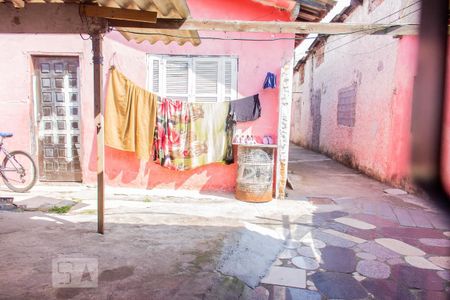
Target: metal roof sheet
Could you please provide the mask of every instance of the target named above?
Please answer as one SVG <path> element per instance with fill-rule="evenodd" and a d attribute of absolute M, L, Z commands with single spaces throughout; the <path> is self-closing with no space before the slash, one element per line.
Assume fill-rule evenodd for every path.
<path fill-rule="evenodd" d="M 163 18 L 184 19 L 190 17 L 190 12 L 186 0 L 83 0 L 0 0 L 0 2 L 12 2 L 15 7 L 20 8 L 29 3 L 62 3 L 97 4 L 101 6 L 119 8 L 152 11 L 156 12 L 158 18 Z M 153 44 L 160 40 L 167 45 L 171 42 L 175 42 L 181 45 L 189 42 L 196 46 L 200 44 L 200 38 L 197 31 L 193 30 L 186 31 L 178 30 L 156 29 L 149 29 L 125 28 L 119 27 L 115 29 L 120 32 L 128 40 L 134 40 L 139 43 L 144 41 L 148 41 Z"/>

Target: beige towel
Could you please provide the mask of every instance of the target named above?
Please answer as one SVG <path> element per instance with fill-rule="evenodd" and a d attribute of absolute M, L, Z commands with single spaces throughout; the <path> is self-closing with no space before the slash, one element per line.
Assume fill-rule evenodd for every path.
<path fill-rule="evenodd" d="M 156 95 L 136 85 L 114 68 L 111 67 L 106 100 L 105 117 L 105 144 L 110 147 L 121 150 L 135 152 L 138 158 L 144 160 L 149 159 L 152 146 L 156 121 L 157 97 Z"/>

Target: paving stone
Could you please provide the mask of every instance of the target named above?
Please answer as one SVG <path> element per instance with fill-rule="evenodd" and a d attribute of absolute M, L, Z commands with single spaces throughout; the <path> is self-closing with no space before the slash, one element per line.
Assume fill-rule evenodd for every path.
<path fill-rule="evenodd" d="M 331 198 L 323 197 L 307 197 L 309 202 L 314 205 L 321 205 L 336 204 Z"/>
<path fill-rule="evenodd" d="M 399 287 L 397 283 L 391 280 L 368 278 L 360 282 L 366 289 L 370 293 L 374 296 L 374 299 L 387 300 L 392 300 L 403 299 L 398 297 L 398 291 Z"/>
<path fill-rule="evenodd" d="M 390 275 L 390 268 L 388 265 L 381 262 L 375 261 L 363 260 L 359 262 L 358 263 L 356 267 L 357 272 L 367 277 L 377 279 L 385 279 L 389 277 Z"/>
<path fill-rule="evenodd" d="M 320 292 L 330 299 L 361 299 L 367 297 L 367 293 L 361 284 L 349 274 L 338 273 L 334 272 L 317 272 L 311 276 L 311 278 L 318 290 Z"/>
<path fill-rule="evenodd" d="M 381 238 L 384 237 L 379 234 L 377 229 L 363 230 L 358 229 L 350 227 L 347 228 L 349 229 L 345 231 L 345 233 L 365 240 L 373 240 L 377 238 Z"/>
<path fill-rule="evenodd" d="M 405 243 L 399 240 L 388 238 L 378 238 L 380 239 L 375 239 L 376 242 L 385 247 L 389 249 L 402 255 L 415 256 L 421 256 L 425 255 L 425 252 L 415 247 Z"/>
<path fill-rule="evenodd" d="M 445 231 L 447 232 L 443 232 L 444 235 L 450 238 L 450 231 Z"/>
<path fill-rule="evenodd" d="M 302 246 L 298 248 L 297 247 L 297 252 L 302 256 L 313 258 L 320 262 L 321 259 L 321 252 L 319 249 L 308 247 L 310 246 Z"/>
<path fill-rule="evenodd" d="M 356 214 L 352 215 L 352 217 L 369 223 L 379 228 L 384 227 L 395 227 L 399 225 L 396 221 L 394 222 L 388 219 L 380 217 L 380 216 L 366 214 L 358 213 L 360 214 Z"/>
<path fill-rule="evenodd" d="M 423 257 L 419 256 L 406 256 L 405 259 L 406 262 L 415 267 L 422 269 L 439 270 L 443 270 L 443 269 L 437 266 L 428 260 Z"/>
<path fill-rule="evenodd" d="M 446 239 L 442 239 L 426 238 L 420 238 L 419 241 L 424 244 L 427 245 L 437 247 L 450 247 L 450 240 Z"/>
<path fill-rule="evenodd" d="M 394 214 L 390 205 L 386 203 L 382 203 L 376 202 L 378 203 L 371 202 L 373 203 L 364 203 L 363 206 L 363 212 L 381 217 L 387 219 L 391 221 L 396 222 L 398 221 L 396 215 Z"/>
<path fill-rule="evenodd" d="M 325 247 L 326 245 L 324 242 L 318 239 L 313 238 L 313 234 L 309 233 L 300 240 L 300 242 L 311 247 L 311 248 L 315 248 L 320 249 Z"/>
<path fill-rule="evenodd" d="M 429 290 L 440 291 L 444 290 L 446 284 L 444 279 L 438 276 L 435 270 L 420 269 L 409 265 L 395 265 L 391 267 L 391 278 L 401 284 L 403 284 L 410 288 L 417 289 L 424 289 Z"/>
<path fill-rule="evenodd" d="M 350 273 L 354 272 L 356 264 L 356 259 L 354 251 L 350 249 L 340 247 L 328 246 L 322 250 L 322 257 L 323 263 L 322 267 L 328 271 L 332 271 L 344 273 Z"/>
<path fill-rule="evenodd" d="M 449 271 L 445 271 L 445 270 L 443 271 L 438 271 L 437 274 L 439 277 L 447 281 L 450 281 L 450 273 Z"/>
<path fill-rule="evenodd" d="M 354 272 L 352 275 L 356 280 L 360 282 L 365 279 L 366 279 L 366 277 L 362 275 L 357 272 Z"/>
<path fill-rule="evenodd" d="M 445 292 L 429 291 L 420 291 L 420 295 L 421 299 L 434 300 L 449 300 L 450 294 L 449 292 Z"/>
<path fill-rule="evenodd" d="M 393 265 L 404 264 L 405 262 L 402 257 L 398 257 L 396 258 L 392 258 L 387 260 L 386 263 L 392 266 Z"/>
<path fill-rule="evenodd" d="M 375 260 L 377 257 L 374 255 L 369 253 L 363 252 L 359 252 L 361 253 L 357 253 L 356 256 L 362 259 L 367 260 Z"/>
<path fill-rule="evenodd" d="M 321 294 L 317 292 L 303 289 L 292 288 L 288 288 L 287 291 L 287 295 L 286 300 L 321 300 L 322 298 Z"/>
<path fill-rule="evenodd" d="M 290 287 L 305 288 L 306 286 L 306 271 L 299 269 L 282 267 L 276 266 L 272 266 L 269 270 L 268 274 L 261 280 L 261 283 L 277 285 Z"/>
<path fill-rule="evenodd" d="M 308 233 L 311 233 L 314 228 L 309 226 L 300 225 L 296 225 L 294 231 L 293 229 L 292 238 L 295 238 L 296 240 L 300 240 L 305 237 Z"/>
<path fill-rule="evenodd" d="M 405 242 L 420 249 L 429 255 L 434 256 L 447 256 L 450 252 L 450 248 L 448 247 L 429 246 L 422 243 L 417 239 L 410 238 L 406 238 L 402 240 Z"/>
<path fill-rule="evenodd" d="M 377 227 L 369 223 L 352 218 L 346 217 L 343 217 L 335 219 L 335 221 L 358 229 L 367 230 L 376 228 Z"/>
<path fill-rule="evenodd" d="M 288 249 L 295 249 L 300 246 L 300 242 L 297 241 L 292 239 L 290 239 L 285 242 L 284 247 Z"/>
<path fill-rule="evenodd" d="M 279 259 L 277 258 L 273 263 L 272 265 L 275 266 L 280 266 L 284 263 Z"/>
<path fill-rule="evenodd" d="M 344 233 L 331 229 L 325 229 L 327 230 L 323 230 L 323 232 L 339 237 L 353 242 L 356 243 L 364 243 L 366 240 L 360 238 Z"/>
<path fill-rule="evenodd" d="M 333 246 L 349 248 L 354 246 L 355 244 L 354 242 L 327 233 L 319 231 L 315 231 L 317 232 L 314 232 L 314 237 L 324 242 L 329 245 Z"/>
<path fill-rule="evenodd" d="M 416 225 L 413 220 L 409 213 L 409 210 L 407 209 L 395 207 L 394 206 L 393 211 L 397 218 L 400 225 L 405 226 L 416 227 Z"/>
<path fill-rule="evenodd" d="M 434 214 L 428 213 L 427 215 L 428 219 L 432 224 L 434 228 L 440 229 L 443 230 L 450 229 L 450 223 L 447 217 L 443 215 L 439 214 Z"/>
<path fill-rule="evenodd" d="M 265 288 L 261 286 L 258 286 L 250 293 L 249 300 L 269 300 L 270 295 L 269 291 Z"/>
<path fill-rule="evenodd" d="M 425 214 L 422 210 L 409 210 L 409 213 L 410 215 L 417 227 L 428 228 L 433 228 L 432 224 L 431 223 L 428 219 Z"/>
<path fill-rule="evenodd" d="M 384 193 L 391 195 L 405 195 L 409 194 L 405 191 L 400 189 L 392 188 L 388 188 L 390 189 L 386 189 L 385 188 Z"/>
<path fill-rule="evenodd" d="M 398 253 L 394 252 L 383 246 L 373 241 L 369 241 L 369 242 L 362 244 L 361 243 L 358 247 L 362 250 L 366 252 L 370 253 L 374 255 L 379 259 L 384 260 L 388 259 L 397 258 L 400 256 Z"/>
<path fill-rule="evenodd" d="M 319 268 L 319 263 L 315 260 L 311 258 L 307 257 L 298 256 L 293 258 L 292 258 L 291 262 L 297 267 L 301 269 L 310 270 L 314 270 Z"/>
<path fill-rule="evenodd" d="M 442 238 L 442 232 L 439 230 L 427 228 L 409 228 L 394 226 L 396 227 L 384 227 L 379 229 L 380 233 L 383 237 L 390 238 L 396 238 L 401 240 L 405 238 L 411 238 L 415 239 L 422 238 Z"/>
<path fill-rule="evenodd" d="M 429 260 L 434 264 L 442 268 L 446 269 L 450 269 L 450 257 L 448 256 L 438 256 L 436 257 L 430 257 Z"/>
<path fill-rule="evenodd" d="M 333 229 L 342 232 L 347 233 L 352 227 L 339 223 L 331 222 L 333 223 L 326 223 L 325 225 L 321 226 L 321 229 Z"/>
<path fill-rule="evenodd" d="M 298 255 L 296 250 L 288 249 L 284 249 L 278 256 L 279 259 L 290 259 Z"/>

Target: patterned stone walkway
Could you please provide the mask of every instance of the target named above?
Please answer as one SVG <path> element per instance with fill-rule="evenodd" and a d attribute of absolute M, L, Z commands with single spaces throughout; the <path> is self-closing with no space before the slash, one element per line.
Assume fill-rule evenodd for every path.
<path fill-rule="evenodd" d="M 435 207 L 431 203 L 400 190 L 394 189 L 358 174 L 330 160 L 308 160 L 312 152 L 293 146 L 291 150 L 295 159 L 291 166 L 294 185 L 303 190 L 291 192 L 289 199 L 312 202 L 318 208 L 312 215 L 290 220 L 288 236 L 285 247 L 257 289 L 259 293 L 253 293 L 253 299 L 383 299 L 450 299 L 450 226 L 448 216 Z M 347 176 L 336 176 L 344 174 L 355 174 L 351 181 Z"/>

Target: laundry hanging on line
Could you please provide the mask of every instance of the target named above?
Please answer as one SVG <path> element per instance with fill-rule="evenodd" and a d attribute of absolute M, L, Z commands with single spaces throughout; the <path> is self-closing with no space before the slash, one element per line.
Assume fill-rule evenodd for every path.
<path fill-rule="evenodd" d="M 140 87 L 135 84 L 122 74 L 112 67 L 109 74 L 109 79 L 106 98 L 105 117 L 105 144 L 110 147 L 120 150 L 134 152 L 139 159 L 148 160 L 150 157 L 154 134 L 156 121 L 157 99 L 156 95 Z"/>
<path fill-rule="evenodd" d="M 263 86 L 264 90 L 265 89 L 269 88 L 272 89 L 276 88 L 276 75 L 270 72 L 268 72 L 265 79 Z"/>
<path fill-rule="evenodd" d="M 176 170 L 188 170 L 208 164 L 218 162 L 229 162 L 229 156 L 230 150 L 232 158 L 232 134 L 230 138 L 230 131 L 232 127 L 227 125 L 230 103 L 228 102 L 212 103 L 191 103 L 183 101 L 178 101 L 164 98 L 158 103 L 157 116 L 157 122 L 154 141 L 154 159 L 164 167 Z"/>
<path fill-rule="evenodd" d="M 234 121 L 241 122 L 253 121 L 257 119 L 261 116 L 261 110 L 262 110 L 259 98 L 259 94 L 255 94 L 257 95 L 246 97 L 241 99 L 235 100 L 230 102 L 230 113 L 233 117 Z"/>

